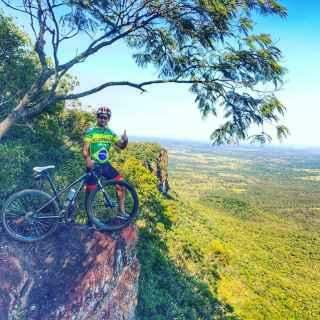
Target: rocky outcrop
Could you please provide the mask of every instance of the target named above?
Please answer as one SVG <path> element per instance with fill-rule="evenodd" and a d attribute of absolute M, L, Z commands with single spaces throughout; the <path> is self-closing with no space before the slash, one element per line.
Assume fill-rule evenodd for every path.
<path fill-rule="evenodd" d="M 168 153 L 166 149 L 161 149 L 157 161 L 157 176 L 159 180 L 159 190 L 166 195 L 169 189 L 168 174 Z"/>
<path fill-rule="evenodd" d="M 127 227 L 118 234 L 112 235 L 78 226 L 61 226 L 59 230 L 52 236 L 42 241 L 30 244 L 14 241 L 6 236 L 2 230 L 0 234 L 0 320 L 15 319 L 42 320 L 59 319 L 82 320 L 86 319 L 95 320 L 131 320 L 135 319 L 135 308 L 137 303 L 138 281 L 140 267 L 135 254 L 135 248 L 137 240 L 137 231 L 135 226 Z"/>
<path fill-rule="evenodd" d="M 157 176 L 158 180 L 158 185 L 159 191 L 165 194 L 169 191 L 170 187 L 169 188 L 168 173 L 168 153 L 166 149 L 162 148 L 161 148 L 154 161 L 151 162 L 147 160 L 144 163 L 147 168 L 155 175 Z"/>

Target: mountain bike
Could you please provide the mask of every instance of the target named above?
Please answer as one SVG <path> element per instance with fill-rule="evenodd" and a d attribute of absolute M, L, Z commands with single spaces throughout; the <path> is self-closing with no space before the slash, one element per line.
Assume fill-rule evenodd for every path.
<path fill-rule="evenodd" d="M 51 165 L 43 167 L 33 167 L 33 174 L 36 181 L 45 181 L 49 183 L 50 189 L 50 193 L 37 189 L 26 189 L 15 193 L 10 196 L 5 203 L 2 210 L 2 221 L 4 228 L 8 234 L 17 240 L 29 242 L 37 241 L 45 238 L 52 234 L 60 223 L 70 223 L 74 222 L 74 216 L 76 205 L 76 201 L 88 177 L 92 175 L 96 178 L 96 189 L 89 193 L 85 200 L 85 210 L 89 221 L 93 227 L 99 230 L 116 231 L 128 226 L 136 217 L 138 213 L 138 197 L 134 187 L 124 180 L 107 180 L 101 176 L 101 167 L 97 166 L 93 169 L 81 176 L 62 190 L 58 191 L 49 173 L 55 166 Z M 62 194 L 68 193 L 63 202 Z M 120 191 L 123 197 L 120 200 Z"/>

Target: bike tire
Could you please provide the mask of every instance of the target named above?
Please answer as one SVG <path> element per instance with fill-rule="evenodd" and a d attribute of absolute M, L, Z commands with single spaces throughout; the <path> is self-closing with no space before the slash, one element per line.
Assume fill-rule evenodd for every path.
<path fill-rule="evenodd" d="M 59 218 L 50 218 L 49 215 L 54 216 L 59 216 L 59 207 L 56 201 L 52 201 L 49 205 L 40 212 L 41 216 L 38 214 L 31 217 L 26 217 L 29 213 L 38 209 L 45 203 L 53 197 L 44 191 L 33 189 L 25 189 L 10 196 L 5 203 L 2 210 L 2 223 L 6 232 L 14 239 L 25 242 L 33 242 L 41 240 L 52 234 L 56 229 L 59 222 Z M 48 218 L 46 219 L 46 214 Z"/>
<path fill-rule="evenodd" d="M 134 187 L 127 182 L 122 180 L 108 180 L 102 183 L 103 190 L 107 193 L 110 202 L 114 203 L 114 207 L 106 202 L 107 202 L 104 196 L 101 188 L 91 191 L 88 197 L 86 206 L 89 219 L 99 230 L 114 231 L 119 230 L 129 225 L 137 217 L 139 206 L 138 197 Z M 125 217 L 123 213 L 118 213 L 119 205 L 118 197 L 116 194 L 117 187 L 125 191 Z M 117 200 L 118 204 L 115 203 Z"/>

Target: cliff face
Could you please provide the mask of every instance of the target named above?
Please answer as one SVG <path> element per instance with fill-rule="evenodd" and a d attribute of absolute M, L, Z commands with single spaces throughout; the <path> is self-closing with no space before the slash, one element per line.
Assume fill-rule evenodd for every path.
<path fill-rule="evenodd" d="M 159 189 L 162 193 L 166 194 L 167 193 L 169 189 L 168 174 L 168 153 L 166 149 L 161 149 L 157 161 L 157 176 L 159 180 Z"/>
<path fill-rule="evenodd" d="M 45 240 L 32 244 L 17 242 L 10 239 L 1 231 L 0 236 L 0 320 L 21 319 L 36 320 L 40 319 L 105 320 L 133 320 L 137 301 L 139 269 L 139 264 L 135 255 L 135 247 L 137 240 L 137 232 L 135 227 L 131 226 L 114 236 L 94 230 L 77 227 L 63 226 L 54 235 Z"/>
<path fill-rule="evenodd" d="M 157 176 L 159 182 L 158 185 L 159 191 L 165 194 L 167 194 L 168 190 L 170 189 L 169 185 L 168 176 L 168 153 L 166 149 L 162 148 L 158 154 L 155 160 L 156 161 L 149 162 L 151 161 L 145 161 L 146 166 L 153 174 Z"/>

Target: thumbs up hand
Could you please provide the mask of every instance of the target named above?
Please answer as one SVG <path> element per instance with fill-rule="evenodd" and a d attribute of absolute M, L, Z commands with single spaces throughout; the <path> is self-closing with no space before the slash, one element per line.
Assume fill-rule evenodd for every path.
<path fill-rule="evenodd" d="M 127 133 L 126 135 L 126 130 L 124 130 L 124 132 L 121 137 L 121 139 L 123 142 L 127 142 L 128 140 Z"/>

